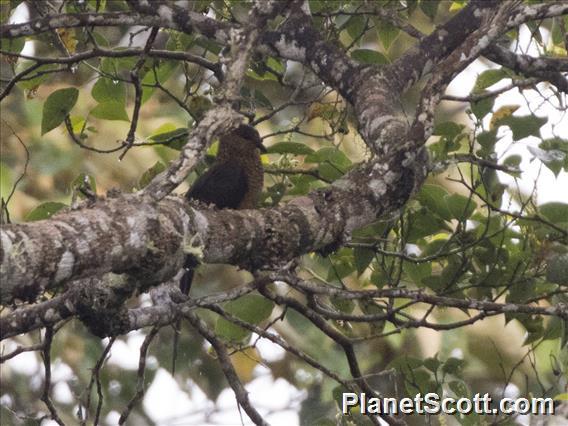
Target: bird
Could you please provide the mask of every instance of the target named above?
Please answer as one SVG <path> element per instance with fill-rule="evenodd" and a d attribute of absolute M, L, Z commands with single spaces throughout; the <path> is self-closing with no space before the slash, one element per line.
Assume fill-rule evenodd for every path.
<path fill-rule="evenodd" d="M 219 209 L 252 209 L 256 207 L 263 188 L 263 168 L 261 160 L 261 154 L 266 152 L 259 134 L 255 128 L 247 124 L 243 124 L 234 130 L 220 137 L 218 152 L 215 160 L 208 170 L 196 180 L 185 195 L 187 202 L 196 201 L 214 206 Z M 188 295 L 191 288 L 195 269 L 200 264 L 195 256 L 187 255 L 184 261 L 183 274 L 180 280 L 179 288 L 184 295 Z M 175 332 L 173 345 L 172 374 L 175 374 L 177 351 L 181 322 L 179 318 L 174 325 Z"/>
<path fill-rule="evenodd" d="M 256 207 L 263 188 L 263 168 L 261 160 L 261 154 L 266 152 L 259 134 L 255 128 L 247 124 L 243 124 L 234 130 L 224 135 L 220 139 L 217 157 L 209 169 L 196 180 L 184 197 L 189 201 L 197 201 L 214 206 L 219 209 L 252 209 Z M 180 289 L 184 295 L 188 295 L 190 290 L 195 268 L 199 265 L 199 261 L 193 256 L 187 255 L 183 264 L 184 272 L 180 282 Z"/>

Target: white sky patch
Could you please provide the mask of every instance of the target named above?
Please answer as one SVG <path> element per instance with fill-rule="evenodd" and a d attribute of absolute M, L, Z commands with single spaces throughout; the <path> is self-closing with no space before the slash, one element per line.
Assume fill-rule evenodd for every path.
<path fill-rule="evenodd" d="M 255 333 L 252 340 L 257 342 L 255 346 L 259 352 L 262 359 L 268 362 L 272 362 L 277 361 L 283 359 L 285 355 L 285 351 L 283 348 L 269 340 L 264 338 L 262 338 L 257 341 L 258 336 Z M 274 333 L 273 331 L 270 332 Z"/>
<path fill-rule="evenodd" d="M 65 382 L 59 382 L 54 385 L 53 392 L 54 399 L 58 402 L 64 404 L 70 404 L 75 401 L 75 397 L 71 391 L 69 385 Z"/>
<path fill-rule="evenodd" d="M 190 385 L 191 398 L 185 391 L 180 388 L 178 384 L 165 369 L 160 368 L 156 374 L 154 380 L 148 389 L 144 398 L 143 405 L 146 412 L 158 425 L 181 424 L 185 424 L 184 421 L 192 419 L 192 424 L 195 424 L 196 413 L 200 418 L 202 413 L 213 408 L 212 402 L 208 400 L 207 396 L 195 385 Z"/>
<path fill-rule="evenodd" d="M 145 336 L 139 332 L 132 332 L 128 334 L 127 343 L 122 340 L 116 340 L 111 349 L 109 358 L 107 363 L 119 366 L 121 368 L 129 370 L 136 370 L 138 366 L 140 352 L 139 351 L 144 340 Z"/>
<path fill-rule="evenodd" d="M 275 382 L 269 374 L 255 379 L 246 385 L 252 405 L 256 408 L 269 424 L 276 426 L 291 426 L 300 424 L 298 416 L 300 402 L 306 397 L 305 392 L 300 391 L 283 379 L 279 378 Z M 240 419 L 236 424 L 234 420 L 239 418 L 234 392 L 230 389 L 225 389 L 220 395 L 217 401 L 217 405 L 224 411 L 211 417 L 215 424 L 231 425 L 240 424 Z M 253 424 L 243 411 L 243 419 L 245 425 Z"/>
<path fill-rule="evenodd" d="M 3 366 L 3 369 L 7 367 L 17 373 L 20 374 L 29 376 L 37 373 L 40 366 L 36 352 L 23 352 L 17 356 L 7 361 Z"/>

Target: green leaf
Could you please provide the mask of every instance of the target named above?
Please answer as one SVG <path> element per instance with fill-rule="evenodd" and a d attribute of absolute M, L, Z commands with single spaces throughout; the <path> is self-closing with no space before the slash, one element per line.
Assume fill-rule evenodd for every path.
<path fill-rule="evenodd" d="M 165 83 L 173 74 L 176 69 L 179 65 L 179 61 L 165 61 L 158 66 L 153 68 L 148 71 L 142 80 L 141 84 L 143 88 L 142 99 L 142 103 L 145 103 L 153 94 L 155 90 L 155 87 L 150 87 L 155 85 L 158 81 L 161 84 Z"/>
<path fill-rule="evenodd" d="M 350 314 L 348 313 L 354 312 L 353 311 L 355 307 L 355 302 L 351 299 L 347 299 L 343 297 L 339 297 L 334 296 L 330 297 L 330 301 L 335 308 L 339 311 L 343 313 Z"/>
<path fill-rule="evenodd" d="M 251 294 L 242 297 L 236 300 L 231 301 L 224 305 L 224 309 L 228 312 L 241 320 L 252 324 L 257 325 L 268 318 L 272 312 L 274 305 L 271 301 L 259 295 Z M 215 328 L 218 335 L 227 340 L 235 342 L 242 342 L 250 336 L 250 332 L 238 326 L 223 318 L 219 318 Z"/>
<path fill-rule="evenodd" d="M 158 161 L 154 164 L 154 165 L 144 172 L 139 182 L 139 188 L 143 188 L 147 186 L 153 178 L 166 169 L 166 167 L 162 162 Z"/>
<path fill-rule="evenodd" d="M 116 80 L 114 82 L 112 79 L 101 76 L 94 85 L 91 91 L 91 95 L 97 102 L 102 103 L 112 101 L 124 104 L 126 100 L 126 88 L 124 82 Z"/>
<path fill-rule="evenodd" d="M 546 272 L 546 277 L 549 282 L 564 285 L 568 285 L 568 253 L 563 253 L 551 257 L 548 261 Z M 568 217 L 564 219 L 568 222 Z"/>
<path fill-rule="evenodd" d="M 483 72 L 479 75 L 477 79 L 474 87 L 471 93 L 479 94 L 485 89 L 505 78 L 509 78 L 509 72 L 504 69 L 491 69 Z"/>
<path fill-rule="evenodd" d="M 488 113 L 492 111 L 495 101 L 495 96 L 489 96 L 480 100 L 471 102 L 470 106 L 473 113 L 477 118 L 479 120 L 483 119 Z M 484 90 L 480 94 L 486 93 Z"/>
<path fill-rule="evenodd" d="M 477 204 L 471 199 L 465 196 L 458 194 L 453 194 L 445 197 L 445 199 L 449 210 L 454 218 L 459 220 L 463 220 L 469 218 L 473 213 L 477 207 Z"/>
<path fill-rule="evenodd" d="M 433 21 L 437 13 L 439 2 L 439 0 L 422 0 L 420 3 L 420 7 L 423 12 L 427 16 Z"/>
<path fill-rule="evenodd" d="M 336 148 L 329 147 L 325 147 L 320 149 L 316 152 L 310 154 L 305 157 L 305 163 L 321 163 L 328 162 L 338 168 L 344 172 L 352 165 L 351 160 L 340 150 Z"/>
<path fill-rule="evenodd" d="M 462 130 L 466 127 L 463 125 L 452 122 L 443 122 L 435 125 L 433 135 L 438 136 L 445 136 L 449 138 L 454 138 L 462 133 Z"/>
<path fill-rule="evenodd" d="M 529 152 L 537 158 L 543 163 L 557 176 L 564 166 L 566 160 L 567 154 L 560 150 L 545 150 L 535 147 L 529 146 L 528 148 Z"/>
<path fill-rule="evenodd" d="M 568 222 L 568 204 L 559 202 L 549 202 L 539 206 L 539 212 L 544 216 L 551 222 L 556 223 Z"/>
<path fill-rule="evenodd" d="M 390 63 L 387 57 L 381 53 L 370 49 L 360 49 L 352 51 L 351 56 L 356 61 L 366 64 L 381 65 L 385 65 Z"/>
<path fill-rule="evenodd" d="M 544 336 L 544 340 L 551 340 L 560 339 L 564 334 L 567 326 L 566 322 L 558 317 L 551 317 L 547 325 Z"/>
<path fill-rule="evenodd" d="M 64 204 L 59 202 L 46 202 L 41 204 L 34 209 L 29 213 L 27 215 L 25 219 L 28 222 L 46 219 L 50 218 L 54 214 L 64 208 L 68 206 Z"/>
<path fill-rule="evenodd" d="M 442 367 L 442 371 L 448 374 L 451 374 L 455 376 L 460 376 L 462 371 L 465 364 L 465 361 L 457 358 L 451 357 L 446 360 Z"/>
<path fill-rule="evenodd" d="M 432 276 L 432 267 L 431 263 L 427 262 L 420 263 L 416 263 L 405 261 L 403 265 L 403 271 L 410 277 L 413 282 L 421 287 L 423 279 Z"/>
<path fill-rule="evenodd" d="M 358 38 L 364 30 L 366 25 L 364 16 L 359 15 L 352 15 L 346 23 L 345 27 L 348 33 L 352 39 Z"/>
<path fill-rule="evenodd" d="M 436 373 L 438 369 L 442 363 L 437 359 L 437 355 L 434 356 L 436 357 L 431 357 L 424 360 L 424 367 L 431 371 L 431 372 Z"/>
<path fill-rule="evenodd" d="M 413 212 L 408 215 L 408 220 L 411 226 L 408 232 L 408 242 L 414 242 L 419 239 L 424 237 L 433 235 L 443 230 L 447 230 L 447 225 L 441 220 L 429 212 L 425 207 L 415 212 Z"/>
<path fill-rule="evenodd" d="M 271 154 L 286 154 L 288 153 L 298 155 L 308 155 L 314 153 L 314 150 L 304 144 L 292 142 L 279 142 L 267 148 L 267 152 Z"/>
<path fill-rule="evenodd" d="M 76 88 L 67 88 L 65 89 L 61 89 L 51 93 L 45 102 L 43 108 L 41 128 L 41 134 L 43 135 L 53 129 L 60 125 L 76 103 L 79 92 Z"/>
<path fill-rule="evenodd" d="M 392 44 L 396 39 L 400 33 L 400 29 L 394 26 L 388 22 L 383 20 L 375 19 L 375 25 L 379 39 L 383 45 L 384 49 L 388 51 Z"/>
<path fill-rule="evenodd" d="M 491 130 L 493 131 L 486 131 L 482 132 L 477 135 L 477 142 L 483 147 L 489 151 L 493 151 L 494 146 L 497 141 L 496 135 L 497 131 L 495 130 Z"/>
<path fill-rule="evenodd" d="M 157 132 L 150 136 L 148 139 L 154 142 L 162 143 L 166 146 L 173 149 L 177 150 L 181 150 L 185 146 L 189 132 L 188 128 L 175 128 L 172 130 L 170 130 L 174 125 L 167 124 L 159 128 Z"/>
<path fill-rule="evenodd" d="M 503 162 L 503 165 L 514 168 L 519 168 L 522 161 L 522 157 L 519 155 L 516 154 L 508 156 Z"/>
<path fill-rule="evenodd" d="M 107 102 L 100 103 L 91 110 L 90 114 L 97 118 L 107 120 L 112 120 L 129 121 L 129 118 L 125 109 L 124 104 L 118 102 L 111 101 Z"/>
<path fill-rule="evenodd" d="M 529 136 L 540 137 L 540 128 L 549 120 L 545 117 L 541 118 L 533 115 L 521 116 L 514 116 L 512 115 L 499 121 L 499 125 L 505 125 L 509 126 L 513 134 L 513 140 L 518 141 Z"/>
<path fill-rule="evenodd" d="M 0 162 L 0 198 L 3 198 L 5 202 L 12 189 L 13 181 L 12 173 L 12 169 L 7 166 L 4 162 Z"/>
<path fill-rule="evenodd" d="M 421 204 L 437 215 L 445 220 L 451 220 L 452 216 L 447 206 L 445 198 L 449 193 L 442 186 L 429 184 L 424 184 L 417 195 L 417 198 Z"/>
<path fill-rule="evenodd" d="M 361 275 L 368 267 L 374 258 L 375 254 L 373 250 L 366 248 L 356 247 L 354 250 L 354 260 L 358 275 Z"/>
<path fill-rule="evenodd" d="M 21 52 L 24 47 L 25 43 L 25 37 L 19 37 L 10 39 L 6 38 L 0 38 L 0 50 L 6 51 L 17 54 L 21 53 Z M 17 61 L 18 57 L 8 57 L 10 62 Z"/>
<path fill-rule="evenodd" d="M 166 44 L 166 49 L 172 51 L 181 51 L 185 52 L 189 50 L 193 45 L 195 41 L 195 36 L 193 35 L 172 30 L 168 32 L 169 36 L 168 40 Z"/>

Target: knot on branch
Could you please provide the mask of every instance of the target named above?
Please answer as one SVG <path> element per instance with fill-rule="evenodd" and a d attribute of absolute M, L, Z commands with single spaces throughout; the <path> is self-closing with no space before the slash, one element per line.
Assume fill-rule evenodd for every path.
<path fill-rule="evenodd" d="M 76 309 L 79 318 L 94 335 L 101 338 L 123 334 L 129 331 L 128 313 L 124 303 L 130 292 L 125 292 L 123 288 L 115 288 L 103 285 L 92 280 L 88 280 L 78 288 L 75 295 L 76 305 Z"/>

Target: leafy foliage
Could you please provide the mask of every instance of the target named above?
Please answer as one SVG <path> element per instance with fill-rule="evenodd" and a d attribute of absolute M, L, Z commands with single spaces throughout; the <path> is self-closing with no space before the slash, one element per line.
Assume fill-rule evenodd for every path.
<path fill-rule="evenodd" d="M 302 398 L 294 407 L 301 424 L 369 424 L 355 407 L 350 418 L 336 417 L 345 385 L 361 384 L 354 376 L 353 357 L 372 390 L 400 398 L 430 391 L 458 398 L 488 392 L 500 399 L 508 385 L 514 385 L 521 394 L 567 398 L 562 388 L 567 364 L 568 327 L 561 318 L 544 315 L 538 308 L 568 304 L 568 204 L 563 201 L 539 203 L 536 192 L 522 188 L 529 161 L 558 176 L 568 171 L 568 141 L 556 121 L 538 109 L 548 101 L 560 110 L 566 98 L 546 85 L 523 81 L 518 71 L 504 67 L 484 70 L 471 78 L 471 93 L 460 93 L 462 109 L 439 109 L 428 149 L 434 172 L 399 212 L 355 231 L 337 246 L 304 256 L 285 268 L 297 271 L 298 278 L 325 288 L 320 295 L 279 281 L 235 296 L 234 290 L 243 287 L 244 273 L 207 265 L 200 268 L 190 298 L 203 302 L 191 308 L 226 348 L 237 376 L 246 384 L 264 375 L 285 382 Z M 30 161 L 10 136 L 0 164 L 0 190 L 4 202 L 16 184 L 15 196 L 7 208 L 13 220 L 33 221 L 47 219 L 78 202 L 95 202 L 112 188 L 137 192 L 178 158 L 193 127 L 223 94 L 217 74 L 223 72 L 228 50 L 203 34 L 160 29 L 154 52 L 141 54 L 149 29 L 91 27 L 30 37 L 1 40 L 3 67 L 15 83 L 2 113 L 24 137 Z M 311 68 L 264 53 L 253 56 L 237 103 L 265 137 L 265 186 L 260 205 L 269 208 L 319 190 L 317 197 L 326 197 L 326 188 L 372 157 L 357 135 L 357 122 L 345 99 L 315 76 Z M 152 333 L 146 329 L 101 342 L 76 321 L 58 327 L 50 345 L 52 362 L 72 372 L 53 385 L 71 388 L 72 401 L 54 401 L 67 424 L 78 423 L 77 406 L 93 417 L 97 411 L 94 395 L 102 395 L 100 417 L 108 419 L 125 409 L 143 387 L 149 388 L 170 367 L 173 333 L 179 333 L 180 345 L 175 380 L 190 399 L 201 393 L 214 402 L 228 386 L 213 345 L 186 320 L 179 331 L 165 326 L 150 340 L 144 375 L 120 364 L 118 350 L 135 347 L 136 353 L 127 355 L 136 361 L 141 342 Z M 468 2 L 415 1 L 376 2 L 308 1 L 316 31 L 361 67 L 386 67 L 417 44 L 402 22 L 428 33 L 464 8 Z M 21 372 L 9 362 L 3 391 L 12 401 L 2 415 L 45 412 L 34 375 Z M 551 57 L 566 55 L 563 30 L 568 24 L 562 17 L 534 24 L 531 41 Z M 241 21 L 251 6 L 247 2 L 190 2 L 193 12 L 213 17 L 227 24 Z M 128 11 L 128 2 L 89 1 L 64 1 L 66 13 Z M 39 56 L 64 58 L 94 49 L 93 56 L 62 67 L 57 63 L 39 63 L 16 55 L 32 40 Z M 411 123 L 417 94 L 393 101 Z M 455 415 L 439 421 L 466 425 L 483 424 L 487 418 Z M 131 406 L 137 419 L 153 418 L 146 404 Z M 0 2 L 3 23 L 20 2 Z M 9 346 L 35 344 L 35 336 L 18 336 Z M 128 302 L 129 307 L 149 304 L 147 295 L 138 295 Z M 534 102 L 506 99 L 515 89 Z M 508 311 L 485 308 L 484 302 L 512 306 Z M 374 296 L 355 297 L 353 292 L 385 291 Z M 38 351 L 31 351 L 31 364 L 41 366 Z M 207 161 L 191 175 L 188 184 L 207 167 Z M 515 306 L 535 308 L 537 313 L 517 312 Z M 220 294 L 218 304 L 198 298 Z M 518 40 L 518 30 L 513 30 L 502 39 Z M 50 288 L 45 300 L 58 296 L 60 290 Z M 217 153 L 214 142 L 207 152 L 209 159 Z M 268 24 L 275 30 L 282 23 L 278 19 Z"/>

